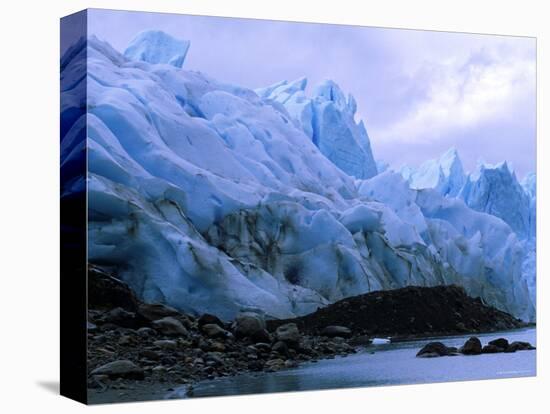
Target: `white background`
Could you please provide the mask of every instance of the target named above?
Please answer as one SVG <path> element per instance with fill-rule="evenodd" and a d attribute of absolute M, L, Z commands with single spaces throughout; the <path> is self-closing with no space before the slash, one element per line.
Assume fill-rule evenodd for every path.
<path fill-rule="evenodd" d="M 550 26 L 544 1 L 464 0 L 449 1 L 433 0 L 334 1 L 156 0 L 64 1 L 34 2 L 18 0 L 3 2 L 0 17 L 0 57 L 0 266 L 0 410 L 5 413 L 26 412 L 80 413 L 86 407 L 57 395 L 59 334 L 58 137 L 58 107 L 59 17 L 87 7 L 111 8 L 289 20 L 537 36 L 538 40 L 538 243 L 538 378 L 390 387 L 177 401 L 123 404 L 90 408 L 96 412 L 112 413 L 181 412 L 250 412 L 275 413 L 356 411 L 360 412 L 455 413 L 471 412 L 526 413 L 549 412 L 550 398 L 548 335 L 547 275 L 549 250 L 545 248 L 548 202 L 547 191 L 548 165 L 542 164 L 549 147 L 544 139 L 549 133 Z"/>

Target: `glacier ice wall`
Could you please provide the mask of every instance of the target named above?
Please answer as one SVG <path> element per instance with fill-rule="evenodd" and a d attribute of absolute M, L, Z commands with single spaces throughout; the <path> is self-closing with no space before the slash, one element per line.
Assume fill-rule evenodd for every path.
<path fill-rule="evenodd" d="M 515 174 L 505 162 L 494 165 L 480 163 L 474 172 L 466 174 L 463 169 L 458 153 L 455 149 L 451 149 L 436 160 L 429 160 L 416 169 L 406 166 L 401 169 L 401 174 L 407 181 L 412 189 L 432 189 L 442 195 L 461 199 L 470 208 L 476 211 L 486 213 L 499 218 L 508 224 L 516 235 L 523 249 L 521 278 L 528 287 L 531 303 L 535 303 L 536 293 L 536 175 L 530 172 L 520 184 Z"/>
<path fill-rule="evenodd" d="M 169 64 L 178 67 L 182 67 L 190 45 L 190 41 L 176 39 L 162 31 L 154 30 L 147 30 L 138 34 L 129 44 L 124 53 L 127 58 L 135 60 L 139 60 L 155 64 Z"/>
<path fill-rule="evenodd" d="M 521 274 L 524 250 L 510 226 L 497 217 L 472 210 L 459 199 L 450 199 L 436 191 L 411 189 L 401 175 L 388 171 L 377 175 L 365 128 L 353 121 L 355 101 L 345 97 L 331 81 L 316 90 L 314 99 L 300 97 L 306 82 L 301 80 L 288 91 L 297 106 L 305 103 L 315 115 L 296 109 L 282 98 L 287 82 L 259 92 L 221 83 L 200 73 L 183 70 L 175 66 L 127 58 L 94 37 L 88 40 L 88 77 L 74 79 L 74 87 L 88 86 L 87 114 L 66 129 L 87 127 L 89 223 L 88 260 L 113 270 L 146 301 L 163 301 L 182 310 L 195 313 L 210 312 L 228 320 L 242 309 L 255 309 L 275 318 L 301 315 L 346 296 L 409 285 L 459 284 L 486 302 L 525 319 L 534 319 L 534 307 Z M 359 168 L 356 175 L 338 165 L 340 157 L 331 157 L 342 144 L 344 149 L 363 147 L 363 166 L 346 160 L 348 168 Z M 70 79 L 79 61 L 68 55 L 63 77 Z M 66 163 L 74 152 L 68 148 L 64 153 Z M 325 152 L 332 145 L 334 152 Z"/>
<path fill-rule="evenodd" d="M 531 238 L 530 211 L 530 197 L 518 181 L 514 173 L 508 168 L 508 163 L 504 162 L 494 166 L 481 164 L 475 172 L 469 175 L 464 186 L 460 192 L 460 196 L 468 206 L 478 211 L 482 211 L 501 218 L 509 224 L 515 232 L 523 238 Z"/>
<path fill-rule="evenodd" d="M 466 177 L 460 158 L 456 149 L 452 147 L 437 160 L 429 160 L 424 163 L 416 170 L 406 166 L 401 171 L 403 176 L 409 181 L 411 188 L 418 189 L 427 189 L 425 188 L 435 189 L 443 195 L 447 195 L 452 197 L 456 197 L 465 183 Z"/>
<path fill-rule="evenodd" d="M 305 91 L 307 84 L 307 79 L 301 78 L 292 82 L 283 81 L 272 86 L 255 90 L 259 96 L 267 100 L 282 104 L 292 119 L 312 140 L 324 155 L 343 171 L 350 175 L 360 179 L 370 178 L 377 174 L 377 166 L 372 154 L 369 136 L 363 122 L 356 123 L 354 119 L 357 107 L 356 102 L 352 95 L 348 95 L 347 99 L 337 84 L 332 81 L 328 80 L 315 87 L 311 97 L 307 97 Z"/>

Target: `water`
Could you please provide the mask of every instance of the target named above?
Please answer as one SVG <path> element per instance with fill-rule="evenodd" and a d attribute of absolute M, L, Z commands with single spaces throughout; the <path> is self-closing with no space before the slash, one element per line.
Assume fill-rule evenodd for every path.
<path fill-rule="evenodd" d="M 471 380 L 532 376 L 536 375 L 536 351 L 519 351 L 515 353 L 487 354 L 476 356 L 462 356 L 431 358 L 415 358 L 417 351 L 427 343 L 436 340 L 441 341 L 448 346 L 460 347 L 471 335 L 463 336 L 431 338 L 407 342 L 367 347 L 364 351 L 345 357 L 304 364 L 297 368 L 271 373 L 251 373 L 201 382 L 194 386 L 193 397 L 219 396 L 258 393 L 265 393 L 342 388 Z M 526 341 L 536 346 L 535 328 L 522 330 L 477 335 L 483 344 L 499 337 L 504 337 L 511 341 Z M 187 388 L 183 387 L 168 396 L 172 398 L 184 398 Z"/>

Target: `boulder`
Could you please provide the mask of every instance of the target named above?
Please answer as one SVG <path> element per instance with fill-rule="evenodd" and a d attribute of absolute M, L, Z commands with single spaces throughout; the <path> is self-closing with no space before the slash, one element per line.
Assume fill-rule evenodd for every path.
<path fill-rule="evenodd" d="M 288 347 L 286 343 L 282 341 L 278 341 L 271 347 L 272 351 L 276 352 L 283 355 L 288 355 Z"/>
<path fill-rule="evenodd" d="M 277 340 L 285 343 L 291 347 L 295 347 L 299 344 L 301 337 L 298 327 L 295 323 L 288 323 L 278 327 L 275 332 L 275 336 Z"/>
<path fill-rule="evenodd" d="M 230 334 L 224 329 L 216 324 L 206 324 L 201 327 L 201 331 L 207 336 L 211 338 L 225 338 Z"/>
<path fill-rule="evenodd" d="M 206 313 L 199 317 L 197 321 L 199 328 L 201 328 L 205 325 L 213 324 L 218 326 L 222 328 L 225 328 L 225 324 L 217 317 L 214 315 L 208 314 Z"/>
<path fill-rule="evenodd" d="M 487 354 L 503 352 L 503 349 L 497 346 L 492 344 L 488 344 L 488 345 L 483 346 L 482 351 L 483 354 Z"/>
<path fill-rule="evenodd" d="M 188 334 L 187 330 L 180 321 L 170 316 L 152 322 L 152 325 L 156 330 L 165 335 L 182 336 L 187 336 Z"/>
<path fill-rule="evenodd" d="M 337 337 L 348 338 L 350 337 L 352 333 L 350 329 L 346 327 L 342 326 L 334 325 L 333 325 L 325 327 L 321 332 L 322 337 L 323 336 L 332 337 L 330 338 Z"/>
<path fill-rule="evenodd" d="M 270 342 L 271 340 L 270 336 L 266 329 L 265 321 L 261 315 L 251 312 L 244 312 L 237 315 L 233 324 L 233 330 L 236 337 L 241 339 L 244 338 L 249 338 L 257 342 Z"/>
<path fill-rule="evenodd" d="M 430 342 L 423 347 L 416 355 L 417 357 L 428 358 L 445 356 L 453 354 L 456 352 L 456 348 L 450 348 L 440 342 Z"/>
<path fill-rule="evenodd" d="M 180 315 L 180 312 L 173 308 L 169 306 L 163 304 L 157 303 L 143 303 L 139 305 L 137 313 L 142 317 L 150 322 L 158 320 L 167 317 L 172 316 L 172 317 Z"/>
<path fill-rule="evenodd" d="M 470 337 L 460 349 L 459 352 L 465 355 L 477 355 L 481 354 L 482 350 L 482 346 L 480 341 L 479 338 L 475 337 Z"/>
<path fill-rule="evenodd" d="M 509 347 L 509 343 L 507 339 L 503 338 L 499 338 L 491 341 L 489 341 L 489 345 L 492 345 L 497 347 L 503 350 L 505 350 Z"/>
<path fill-rule="evenodd" d="M 111 310 L 105 314 L 103 318 L 103 322 L 112 324 L 123 327 L 132 328 L 136 328 L 139 324 L 137 320 L 134 312 L 130 312 L 126 310 L 121 307 L 116 308 Z"/>
<path fill-rule="evenodd" d="M 144 379 L 144 372 L 142 368 L 141 368 L 131 361 L 127 360 L 118 360 L 106 364 L 94 369 L 91 373 L 92 376 L 99 375 L 106 375 L 110 378 L 117 378 L 140 379 Z"/>
<path fill-rule="evenodd" d="M 133 292 L 126 283 L 112 276 L 95 265 L 88 265 L 88 309 L 112 309 L 118 307 L 134 312 L 137 310 L 139 301 Z"/>
<path fill-rule="evenodd" d="M 513 341 L 506 350 L 505 352 L 509 352 L 512 353 L 517 351 L 528 350 L 533 350 L 537 349 L 528 342 L 518 341 Z"/>

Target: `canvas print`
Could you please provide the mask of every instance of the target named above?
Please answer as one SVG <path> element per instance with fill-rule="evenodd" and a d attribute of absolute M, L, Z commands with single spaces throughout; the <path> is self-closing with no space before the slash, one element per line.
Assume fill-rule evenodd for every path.
<path fill-rule="evenodd" d="M 102 403 L 503 378 L 536 376 L 536 38 L 91 9 L 61 20 L 61 112 L 62 334 L 77 346 L 62 345 L 62 392 L 90 403 Z"/>

